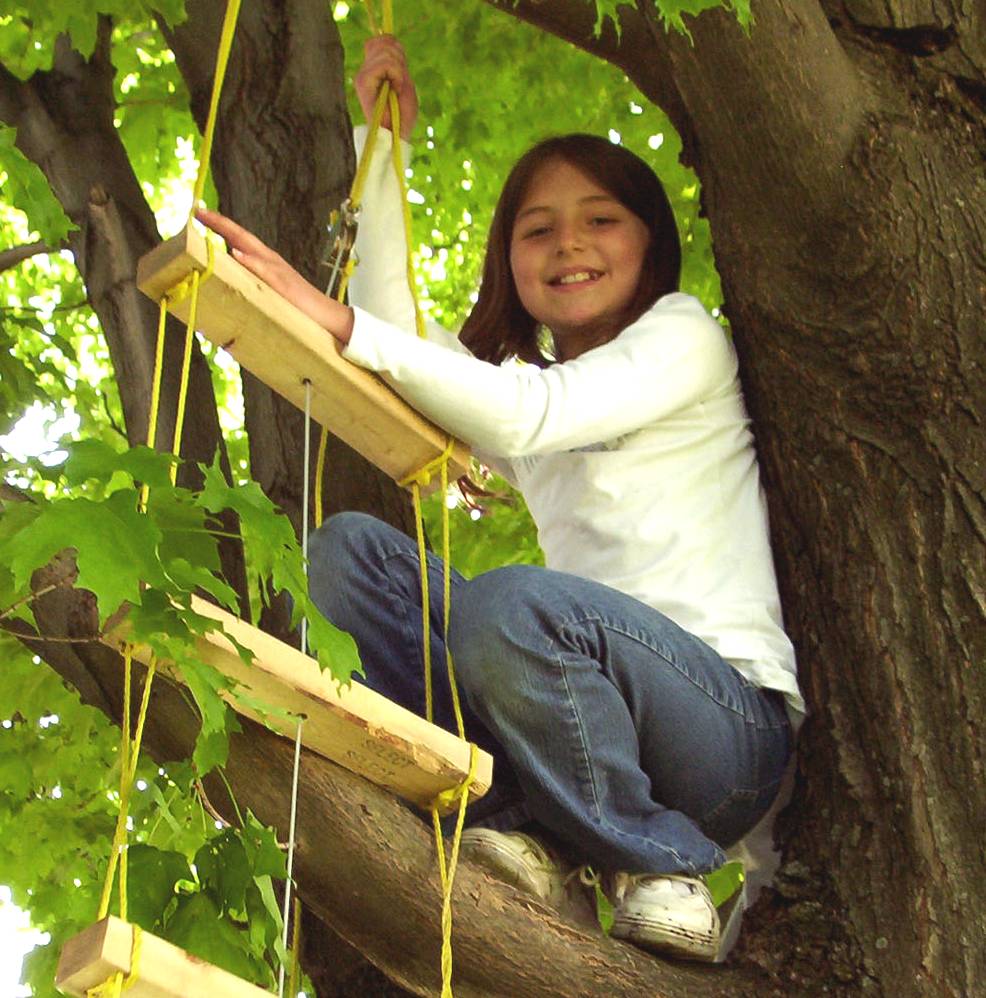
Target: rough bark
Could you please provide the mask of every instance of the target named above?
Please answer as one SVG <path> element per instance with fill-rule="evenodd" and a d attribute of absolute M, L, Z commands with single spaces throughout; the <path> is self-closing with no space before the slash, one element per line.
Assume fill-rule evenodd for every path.
<path fill-rule="evenodd" d="M 983 167 L 986 106 L 986 12 L 981 5 L 921 0 L 762 0 L 749 39 L 723 11 L 689 20 L 692 41 L 664 34 L 646 1 L 622 8 L 622 31 L 592 36 L 593 10 L 581 0 L 499 0 L 495 5 L 616 63 L 673 118 L 701 181 L 764 469 L 786 612 L 812 714 L 801 736 L 798 792 L 782 823 L 786 859 L 775 890 L 749 918 L 741 955 L 728 971 L 665 964 L 569 924 L 466 868 L 455 895 L 458 995 L 571 995 L 591 995 L 835 994 L 972 995 L 986 976 L 982 717 L 986 695 L 986 470 L 982 459 L 986 185 Z M 318 257 L 322 222 L 351 165 L 341 105 L 338 43 L 323 14 L 300 2 L 250 6 L 231 69 L 229 132 L 221 133 L 215 167 L 222 204 L 310 271 Z M 416 818 L 373 788 L 325 763 L 305 758 L 300 862 L 302 894 L 313 912 L 414 993 L 434 994 L 437 961 L 437 889 L 428 835 Z M 105 101 L 106 69 L 99 50 L 89 65 L 64 50 L 53 72 L 21 85 L 0 74 L 0 118 L 20 124 L 22 148 L 42 165 L 74 220 L 86 224 L 76 250 L 108 336 L 141 307 L 108 253 L 107 232 L 123 231 L 126 269 L 155 238 L 110 133 L 57 112 L 68 80 L 73 100 Z M 298 510 L 299 472 L 281 466 L 282 454 L 299 452 L 297 419 L 250 385 L 248 408 L 255 474 L 287 508 Z M 252 730 L 235 744 L 230 774 L 241 801 L 275 824 L 286 815 L 287 749 L 277 738 Z M 45 658 L 109 713 L 120 710 L 116 665 L 103 649 L 45 645 Z M 171 39 L 200 114 L 215 42 L 215 4 L 190 4 L 195 22 Z M 166 757 L 187 748 L 194 728 L 176 700 L 159 692 L 148 744 Z M 44 603 L 42 624 L 49 634 L 89 626 L 84 608 L 54 593 Z M 349 506 L 394 509 L 394 493 L 351 470 Z M 120 386 L 143 383 L 146 346 L 121 353 Z M 111 193 L 112 217 L 99 228 L 101 200 L 89 197 L 95 183 Z M 320 89 L 311 84 L 327 67 L 332 78 Z M 85 163 L 99 163 L 99 177 L 86 177 Z"/>

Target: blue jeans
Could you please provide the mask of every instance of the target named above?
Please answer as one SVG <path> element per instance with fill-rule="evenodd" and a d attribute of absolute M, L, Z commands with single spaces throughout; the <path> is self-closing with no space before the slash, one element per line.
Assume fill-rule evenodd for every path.
<path fill-rule="evenodd" d="M 501 568 L 468 580 L 453 572 L 450 644 L 463 701 L 467 736 L 494 755 L 494 789 L 470 809 L 471 822 L 505 830 L 533 820 L 555 835 L 574 859 L 610 871 L 698 874 L 723 864 L 723 850 L 750 830 L 774 801 L 791 749 L 791 733 L 781 694 L 756 688 L 706 644 L 651 607 L 599 583 L 538 567 L 522 565 Z M 315 602 L 336 625 L 354 634 L 361 653 L 368 685 L 415 712 L 424 713 L 420 579 L 416 545 L 408 536 L 365 514 L 345 513 L 332 517 L 310 539 L 310 587 Z M 442 561 L 429 555 L 435 722 L 454 731 L 451 703 L 444 677 Z"/>

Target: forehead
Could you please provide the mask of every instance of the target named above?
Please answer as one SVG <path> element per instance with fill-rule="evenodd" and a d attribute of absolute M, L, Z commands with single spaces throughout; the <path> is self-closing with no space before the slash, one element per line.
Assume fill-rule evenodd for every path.
<path fill-rule="evenodd" d="M 519 203 L 517 218 L 530 212 L 541 210 L 557 210 L 572 204 L 602 202 L 619 203 L 617 199 L 590 176 L 565 160 L 554 159 L 540 165 L 531 178 Z"/>

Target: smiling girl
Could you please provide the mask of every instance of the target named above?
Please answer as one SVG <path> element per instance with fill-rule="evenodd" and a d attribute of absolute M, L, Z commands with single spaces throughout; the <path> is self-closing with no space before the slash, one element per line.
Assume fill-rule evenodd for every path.
<path fill-rule="evenodd" d="M 479 297 L 459 339 L 434 328 L 425 341 L 413 336 L 413 307 L 406 283 L 398 187 L 389 167 L 389 132 L 383 132 L 371 165 L 357 246 L 361 263 L 352 281 L 353 308 L 329 300 L 252 235 L 216 213 L 200 212 L 200 218 L 226 238 L 238 259 L 337 337 L 350 361 L 379 373 L 420 412 L 467 443 L 522 490 L 537 525 L 548 568 L 510 565 L 468 580 L 453 574 L 449 641 L 466 707 L 467 734 L 495 756 L 495 787 L 474 807 L 463 853 L 520 888 L 557 904 L 572 864 L 587 863 L 603 873 L 615 910 L 614 934 L 646 948 L 711 960 L 719 948 L 720 920 L 701 876 L 725 862 L 724 849 L 745 835 L 771 807 L 792 749 L 788 709 L 802 711 L 791 645 L 783 631 L 752 438 L 740 393 L 735 354 L 723 330 L 693 298 L 677 291 L 680 254 L 675 225 L 663 188 L 641 159 L 603 139 L 575 134 L 539 143 L 520 160 L 506 181 L 491 227 Z M 416 546 L 407 536 L 361 513 L 334 516 L 311 538 L 311 593 L 329 617 L 357 638 L 370 686 L 423 713 L 421 604 Z M 401 102 L 403 139 L 411 132 L 418 104 L 402 52 L 392 38 L 373 39 L 356 84 L 366 114 L 386 78 Z M 432 558 L 432 657 L 442 660 L 441 565 Z M 436 720 L 452 727 L 451 703 L 436 691 Z M 551 334 L 552 359 L 539 351 L 542 329 Z"/>

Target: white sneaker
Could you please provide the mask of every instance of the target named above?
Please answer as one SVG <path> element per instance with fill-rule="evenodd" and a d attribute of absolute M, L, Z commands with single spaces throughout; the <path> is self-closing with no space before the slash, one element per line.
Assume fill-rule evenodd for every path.
<path fill-rule="evenodd" d="M 611 883 L 614 918 L 611 935 L 652 951 L 669 953 L 695 960 L 714 961 L 719 948 L 720 920 L 709 890 L 702 880 L 678 875 L 640 875 L 616 874 Z"/>
<path fill-rule="evenodd" d="M 505 833 L 485 828 L 470 828 L 463 832 L 460 849 L 461 856 L 482 867 L 498 879 L 550 904 L 558 906 L 564 897 L 569 867 L 536 839 L 524 833 L 514 832 Z"/>

